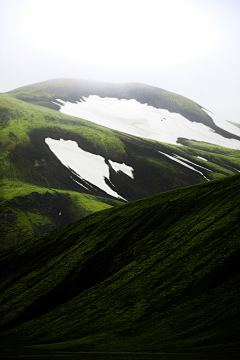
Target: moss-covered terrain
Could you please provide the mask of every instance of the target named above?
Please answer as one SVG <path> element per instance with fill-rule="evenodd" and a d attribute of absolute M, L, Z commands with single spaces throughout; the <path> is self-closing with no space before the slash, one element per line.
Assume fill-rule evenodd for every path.
<path fill-rule="evenodd" d="M 239 226 L 240 174 L 226 178 L 167 192 L 117 207 L 101 211 L 24 243 L 15 248 L 0 252 L 0 332 L 0 345 L 4 354 L 10 354 L 15 350 L 15 358 L 29 352 L 33 355 L 46 353 L 50 358 L 58 354 L 83 358 L 87 352 L 90 358 L 112 358 L 122 354 L 122 359 L 138 358 L 143 359 L 165 358 L 186 359 L 211 359 L 238 358 L 240 346 L 240 312 L 239 308 L 240 294 L 239 286 L 240 276 L 240 230 Z"/>
<path fill-rule="evenodd" d="M 158 88 L 144 84 L 137 83 L 119 84 L 105 83 L 87 80 L 77 79 L 54 79 L 35 84 L 22 87 L 9 92 L 8 95 L 13 96 L 18 99 L 31 103 L 54 109 L 59 110 L 56 99 L 60 99 L 64 101 L 76 102 L 90 95 L 97 95 L 101 97 L 112 97 L 120 99 L 134 99 L 143 104 L 147 104 L 157 108 L 166 109 L 173 113 L 178 113 L 192 121 L 205 124 L 223 136 L 240 140 L 238 136 L 231 134 L 215 125 L 211 117 L 204 111 L 202 107 L 193 101 L 183 96 Z"/>
<path fill-rule="evenodd" d="M 110 88 L 97 83 L 83 83 L 59 80 L 42 83 L 19 89 L 9 93 L 0 95 L 0 159 L 1 163 L 0 184 L 0 226 L 1 232 L 0 249 L 12 246 L 57 227 L 65 225 L 89 214 L 113 206 L 117 206 L 123 202 L 121 199 L 113 198 L 94 184 L 88 191 L 72 180 L 82 181 L 60 162 L 45 142 L 45 138 L 50 137 L 57 140 L 62 139 L 76 141 L 81 149 L 104 157 L 107 164 L 109 160 L 130 165 L 134 170 L 134 180 L 121 172 L 116 172 L 110 165 L 110 181 L 108 185 L 127 201 L 132 201 L 150 196 L 161 192 L 207 181 L 206 178 L 210 180 L 233 175 L 240 171 L 240 152 L 209 144 L 190 141 L 183 139 L 178 140 L 183 146 L 171 145 L 127 135 L 72 116 L 68 116 L 48 107 L 39 106 L 39 101 L 45 96 L 49 101 L 58 97 L 67 100 L 75 101 L 84 87 L 87 95 L 95 84 L 98 94 L 103 95 L 102 90 L 110 97 Z M 140 102 L 146 102 L 146 96 L 152 96 L 155 102 L 159 98 L 159 107 L 166 94 L 163 90 L 141 85 L 137 86 L 138 91 L 133 86 L 127 87 L 128 99 L 134 95 Z M 185 167 L 163 155 L 159 151 L 172 156 L 175 154 L 193 162 L 196 170 L 202 171 L 203 175 Z M 112 95 L 116 92 L 119 97 L 126 94 L 126 86 L 114 85 Z M 206 115 L 197 105 L 189 100 L 189 104 L 196 110 Z M 188 108 L 188 100 L 186 99 L 180 104 L 182 108 Z M 208 162 L 196 157 L 201 155 Z M 157 92 L 165 94 L 162 98 Z"/>
<path fill-rule="evenodd" d="M 71 222 L 86 216 L 94 212 L 122 204 L 120 201 L 80 193 L 72 191 L 68 191 L 45 188 L 30 184 L 17 181 L 8 181 L 6 180 L 1 183 L 4 190 L 4 196 L 2 196 L 0 220 L 1 236 L 1 244 L 0 248 L 6 248 L 14 246 L 24 241 L 61 226 L 71 223 Z"/>

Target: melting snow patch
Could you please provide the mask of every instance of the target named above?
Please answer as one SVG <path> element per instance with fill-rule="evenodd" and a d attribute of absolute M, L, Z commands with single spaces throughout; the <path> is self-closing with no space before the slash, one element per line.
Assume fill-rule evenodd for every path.
<path fill-rule="evenodd" d="M 208 160 L 202 157 L 198 156 L 195 156 L 198 158 L 205 161 L 209 161 Z"/>
<path fill-rule="evenodd" d="M 133 171 L 134 169 L 132 167 L 128 166 L 124 163 L 122 164 L 114 162 L 110 160 L 109 161 L 109 162 L 114 170 L 117 172 L 117 171 L 121 171 L 127 175 L 132 178 L 134 178 L 133 175 Z"/>
<path fill-rule="evenodd" d="M 71 175 L 72 180 L 78 184 L 79 185 L 85 188 L 85 189 L 89 191 L 89 189 L 79 182 L 74 179 L 73 178 Z M 82 180 L 84 180 L 83 178 Z"/>
<path fill-rule="evenodd" d="M 201 109 L 206 112 L 212 119 L 215 124 L 222 129 L 226 130 L 227 131 L 232 134 L 234 134 L 238 136 L 240 136 L 240 129 L 239 129 L 234 125 L 233 125 L 227 121 L 222 119 L 209 111 L 203 108 Z"/>
<path fill-rule="evenodd" d="M 240 149 L 240 141 L 232 139 L 228 139 L 216 133 L 210 128 L 203 124 L 190 121 L 178 113 L 172 113 L 165 109 L 158 109 L 146 104 L 142 104 L 134 99 L 129 100 L 112 98 L 104 98 L 94 95 L 87 97 L 83 97 L 83 101 L 76 103 L 66 102 L 60 99 L 55 100 L 61 101 L 62 105 L 60 111 L 66 114 L 85 119 L 106 127 L 136 136 L 179 145 L 177 142 L 178 138 L 184 138 L 211 143 L 217 145 L 235 149 Z M 236 134 L 236 127 L 228 123 L 231 127 L 231 132 Z M 213 114 L 208 116 L 214 116 Z"/>
<path fill-rule="evenodd" d="M 126 201 L 127 200 L 123 198 L 114 191 L 106 184 L 104 179 L 107 178 L 109 179 L 109 167 L 105 162 L 104 158 L 99 155 L 92 154 L 85 151 L 78 147 L 76 142 L 70 140 L 66 141 L 62 139 L 58 140 L 54 140 L 50 138 L 46 138 L 45 141 L 52 151 L 65 166 L 69 168 L 72 172 L 84 181 L 84 179 L 95 185 L 113 197 L 120 198 Z M 86 188 L 85 186 L 81 184 L 74 180 L 78 184 Z"/>
<path fill-rule="evenodd" d="M 197 170 L 193 167 L 185 163 L 177 158 L 164 153 L 160 151 L 158 152 L 173 160 L 189 168 L 194 171 L 199 173 L 208 181 L 210 181 L 203 173 L 198 170 Z"/>
<path fill-rule="evenodd" d="M 182 160 L 186 162 L 188 162 L 196 166 L 204 169 L 208 171 L 212 171 L 208 169 L 193 162 L 189 160 L 175 154 L 173 154 L 174 156 L 174 158 Z"/>

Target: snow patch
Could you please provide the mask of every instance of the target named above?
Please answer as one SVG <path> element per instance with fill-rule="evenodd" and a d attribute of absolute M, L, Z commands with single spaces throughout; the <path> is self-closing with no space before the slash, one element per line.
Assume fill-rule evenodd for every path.
<path fill-rule="evenodd" d="M 203 108 L 201 109 L 206 112 L 212 119 L 215 124 L 219 127 L 227 131 L 232 134 L 234 134 L 238 136 L 240 136 L 240 129 L 234 125 L 233 125 L 227 121 L 222 119 L 214 114 L 215 113 L 210 112 L 210 111 Z"/>
<path fill-rule="evenodd" d="M 205 161 L 209 161 L 208 160 L 202 157 L 198 156 L 195 156 L 198 158 Z"/>
<path fill-rule="evenodd" d="M 196 166 L 204 169 L 208 171 L 212 171 L 208 169 L 193 162 L 189 160 L 175 154 L 173 154 L 175 158 L 182 160 L 186 162 L 188 162 Z"/>
<path fill-rule="evenodd" d="M 133 173 L 134 169 L 132 167 L 128 166 L 124 163 L 120 164 L 121 163 L 114 162 L 110 160 L 109 161 L 109 162 L 114 170 L 117 172 L 117 171 L 121 171 L 127 175 L 132 178 L 134 178 Z"/>
<path fill-rule="evenodd" d="M 66 141 L 62 139 L 56 140 L 50 138 L 46 138 L 45 141 L 51 150 L 65 166 L 69 168 L 72 172 L 84 181 L 84 179 L 95 185 L 113 197 L 120 198 L 127 201 L 116 192 L 111 189 L 105 182 L 105 178 L 109 178 L 109 167 L 105 162 L 104 158 L 99 155 L 92 154 L 85 151 L 78 147 L 77 142 L 69 140 Z M 85 186 L 74 180 L 74 181 L 88 190 Z"/>
<path fill-rule="evenodd" d="M 158 152 L 173 160 L 185 166 L 186 167 L 187 167 L 194 171 L 199 173 L 208 181 L 210 181 L 201 171 L 197 170 L 193 167 L 187 164 L 181 160 L 180 160 L 177 158 L 164 153 L 160 151 Z"/>
<path fill-rule="evenodd" d="M 88 97 L 83 97 L 84 101 L 80 101 L 76 103 L 66 102 L 60 99 L 55 100 L 61 101 L 62 105 L 60 111 L 63 113 L 85 119 L 100 125 L 132 135 L 178 145 L 177 141 L 180 137 L 209 143 L 234 149 L 240 149 L 240 141 L 233 139 L 228 139 L 216 133 L 210 128 L 203 124 L 190 121 L 178 113 L 172 113 L 165 109 L 158 109 L 146 104 L 142 104 L 134 99 L 129 100 L 113 98 L 102 98 L 96 95 L 91 95 Z M 229 131 L 236 134 L 235 126 L 229 124 L 233 130 Z M 209 112 L 211 117 L 215 116 Z M 209 111 L 202 109 L 207 113 Z"/>

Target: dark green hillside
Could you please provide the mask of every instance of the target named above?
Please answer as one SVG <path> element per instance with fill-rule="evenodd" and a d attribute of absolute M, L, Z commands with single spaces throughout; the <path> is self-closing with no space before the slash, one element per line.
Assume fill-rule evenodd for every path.
<path fill-rule="evenodd" d="M 129 201 L 135 200 L 169 190 L 199 183 L 206 181 L 206 177 L 210 180 L 235 174 L 240 168 L 240 151 L 223 148 L 209 144 L 189 142 L 189 146 L 177 146 L 139 138 L 118 132 L 75 117 L 65 115 L 57 111 L 24 102 L 6 95 L 0 95 L 0 129 L 1 133 L 0 148 L 1 171 L 0 176 L 0 226 L 1 232 L 0 249 L 15 245 L 28 239 L 42 234 L 52 229 L 69 223 L 96 211 L 120 204 L 119 199 L 112 197 L 96 186 L 89 186 L 88 190 L 73 181 L 83 182 L 60 162 L 45 142 L 45 138 L 50 137 L 57 140 L 62 139 L 76 141 L 81 149 L 104 157 L 106 164 L 110 160 L 132 166 L 134 170 L 134 180 L 121 172 L 116 172 L 110 165 L 110 181 L 108 185 L 120 195 Z M 159 153 L 159 151 L 172 156 L 176 154 L 194 162 L 193 168 L 202 171 L 203 175 L 188 168 Z M 201 156 L 209 161 L 201 160 L 195 156 Z"/>
<path fill-rule="evenodd" d="M 45 143 L 45 138 L 53 132 L 57 138 L 64 137 L 64 123 L 66 117 L 56 116 L 55 112 L 50 113 L 44 109 L 1 95 L 0 100 L 0 124 L 1 128 L 0 153 L 1 164 L 0 183 L 0 223 L 1 235 L 0 248 L 9 247 L 53 229 L 67 224 L 91 213 L 97 211 L 121 204 L 117 199 L 113 199 L 98 188 L 90 194 L 85 191 L 79 192 L 79 187 L 70 177 L 77 179 L 70 171 L 61 164 Z M 67 127 L 72 134 L 75 125 L 70 122 Z"/>
<path fill-rule="evenodd" d="M 204 351 L 219 354 L 216 358 L 224 360 L 240 348 L 240 292 L 239 288 L 240 274 L 240 174 L 231 177 L 168 192 L 99 212 L 73 223 L 26 242 L 11 250 L 0 252 L 0 289 L 1 348 L 11 348 L 27 346 L 37 349 L 47 349 L 67 351 L 117 353 L 131 352 L 141 354 L 155 352 L 161 353 L 192 353 L 192 356 L 181 358 L 195 358 Z M 21 355 L 21 348 L 16 352 Z"/>
<path fill-rule="evenodd" d="M 234 138 L 240 140 L 238 136 L 231 134 L 215 125 L 211 117 L 197 104 L 193 101 L 185 97 L 162 89 L 147 85 L 138 83 L 118 84 L 105 83 L 87 80 L 75 79 L 54 79 L 35 84 L 22 87 L 9 92 L 8 95 L 13 96 L 18 99 L 31 103 L 54 109 L 59 110 L 60 106 L 52 103 L 53 100 L 56 104 L 56 99 L 60 99 L 64 101 L 76 102 L 84 96 L 95 95 L 102 97 L 112 97 L 120 99 L 134 99 L 142 103 L 146 103 L 157 108 L 167 109 L 171 112 L 179 113 L 191 121 L 203 123 L 208 126 L 221 135 L 228 138 Z"/>

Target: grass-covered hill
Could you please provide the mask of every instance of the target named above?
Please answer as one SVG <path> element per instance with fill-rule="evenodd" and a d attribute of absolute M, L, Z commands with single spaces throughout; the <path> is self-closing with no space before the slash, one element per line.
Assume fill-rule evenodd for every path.
<path fill-rule="evenodd" d="M 144 359 L 165 358 L 162 354 L 175 353 L 175 359 L 197 358 L 200 353 L 203 359 L 220 359 L 233 358 L 239 354 L 240 340 L 240 292 L 239 288 L 240 274 L 240 174 L 222 179 L 167 192 L 120 206 L 98 212 L 64 227 L 55 230 L 0 253 L 0 322 L 0 345 L 2 349 L 15 349 L 16 359 L 27 346 L 32 355 L 44 350 L 48 354 L 55 351 L 72 351 L 77 356 L 78 352 L 91 352 L 104 353 L 104 359 L 112 358 L 110 354 L 130 353 Z M 150 357 L 153 352 L 157 353 L 156 357 Z M 215 357 L 207 357 L 211 352 Z"/>
<path fill-rule="evenodd" d="M 239 140 L 239 137 L 229 133 L 215 125 L 211 117 L 206 112 L 202 110 L 202 107 L 193 101 L 183 96 L 155 87 L 144 84 L 137 83 L 119 84 L 106 83 L 94 81 L 78 79 L 54 79 L 22 87 L 9 92 L 8 94 L 18 99 L 31 103 L 54 109 L 59 110 L 56 99 L 60 99 L 64 101 L 76 102 L 85 97 L 92 95 L 97 95 L 101 97 L 110 97 L 121 99 L 134 99 L 143 104 L 146 103 L 156 108 L 166 109 L 173 113 L 178 113 L 191 121 L 202 123 L 208 126 L 218 133 L 226 137 L 235 138 Z"/>
<path fill-rule="evenodd" d="M 207 115 L 199 106 L 187 99 L 155 88 L 143 85 L 115 85 L 67 80 L 56 80 L 33 85 L 0 95 L 0 127 L 1 135 L 0 142 L 1 176 L 0 189 L 0 227 L 1 233 L 0 248 L 6 248 L 17 244 L 55 228 L 65 225 L 94 212 L 121 204 L 123 200 L 111 196 L 95 185 L 90 184 L 88 189 L 79 185 L 83 181 L 61 163 L 45 142 L 47 137 L 57 140 L 61 139 L 76 141 L 80 148 L 90 153 L 102 156 L 109 165 L 110 173 L 109 186 L 129 202 L 162 192 L 207 181 L 236 174 L 240 169 L 239 150 L 233 150 L 210 144 L 182 139 L 183 146 L 171 145 L 129 135 L 71 116 L 66 115 L 48 107 L 58 96 L 65 100 L 76 101 L 80 96 L 92 93 L 95 85 L 97 94 L 130 98 L 134 95 L 139 101 L 166 107 L 173 111 L 184 109 L 192 114 L 194 122 Z M 116 171 L 111 167 L 109 160 L 130 166 L 135 170 L 133 179 L 122 172 Z M 159 152 L 173 156 L 180 156 L 191 162 L 191 166 L 202 173 L 196 172 Z M 208 161 L 201 160 L 198 155 Z"/>

